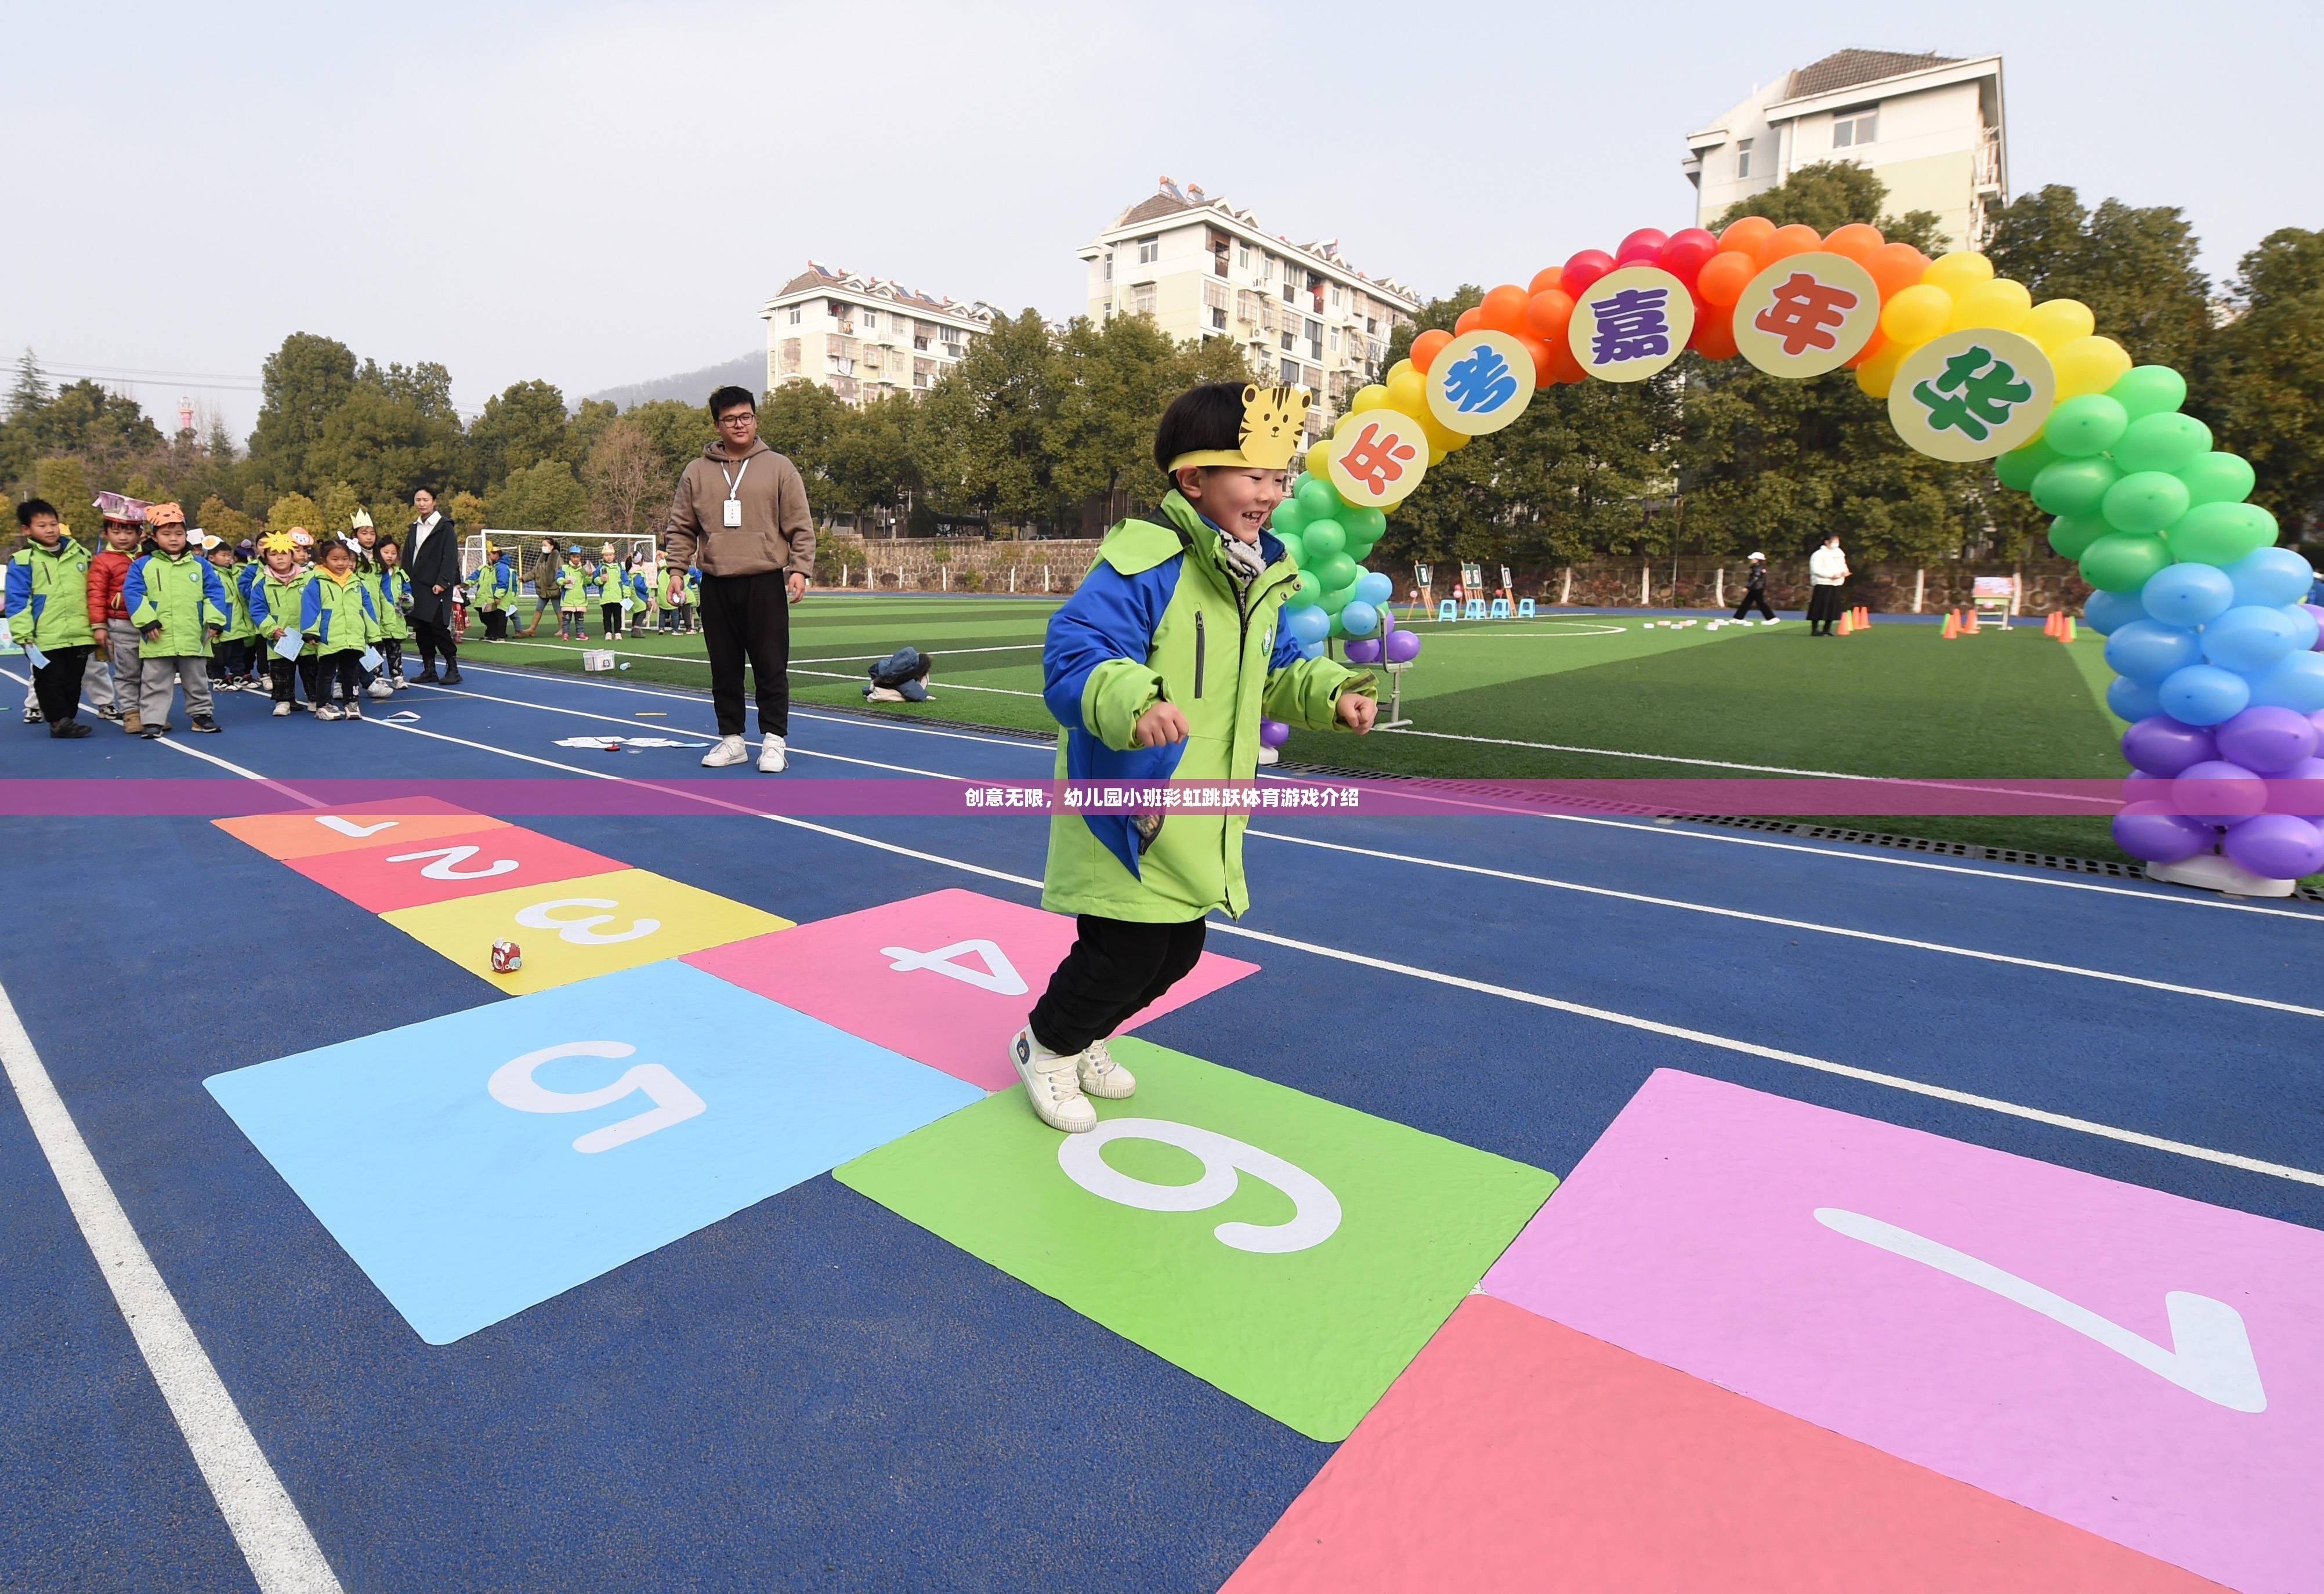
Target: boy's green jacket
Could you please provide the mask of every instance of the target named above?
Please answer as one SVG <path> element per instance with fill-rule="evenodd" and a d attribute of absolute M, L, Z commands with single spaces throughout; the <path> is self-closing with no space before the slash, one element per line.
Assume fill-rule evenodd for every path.
<path fill-rule="evenodd" d="M 317 640 L 310 650 L 318 658 L 343 652 L 361 652 L 379 635 L 370 592 L 352 572 L 344 585 L 325 568 L 311 572 L 301 596 L 300 630 Z"/>
<path fill-rule="evenodd" d="M 391 567 L 382 565 L 376 570 L 374 597 L 376 612 L 376 636 L 382 639 L 408 640 L 411 635 L 405 611 L 410 600 L 410 582 L 409 575 L 401 566 Z"/>
<path fill-rule="evenodd" d="M 221 572 L 221 583 L 227 594 L 230 608 L 229 622 L 221 633 L 220 640 L 236 640 L 253 638 L 256 633 L 246 598 L 244 586 L 237 578 L 240 573 L 230 567 Z"/>
<path fill-rule="evenodd" d="M 269 568 L 250 584 L 250 610 L 254 631 L 259 638 L 271 645 L 285 631 L 300 632 L 304 588 L 309 578 L 309 571 L 294 569 L 288 577 L 277 577 Z"/>
<path fill-rule="evenodd" d="M 122 600 L 132 623 L 141 631 L 139 649 L 141 658 L 206 657 L 211 649 L 206 627 L 224 627 L 231 622 L 231 601 L 216 568 L 189 548 L 174 556 L 157 549 L 133 561 L 124 581 Z M 141 634 L 158 624 L 160 634 L 149 637 Z"/>
<path fill-rule="evenodd" d="M 474 580 L 475 607 L 481 612 L 495 611 L 510 604 L 517 594 L 518 582 L 508 557 L 504 555 L 480 569 Z"/>
<path fill-rule="evenodd" d="M 14 642 L 48 650 L 93 644 L 96 637 L 88 613 L 88 582 L 92 556 L 70 538 L 60 538 L 53 551 L 30 540 L 11 557 L 5 576 L 4 608 Z"/>
<path fill-rule="evenodd" d="M 1219 532 L 1174 489 L 1152 520 L 1126 520 L 1110 531 L 1088 576 L 1048 622 L 1044 657 L 1045 700 L 1063 727 L 1056 774 L 1073 780 L 1253 781 L 1262 714 L 1305 729 L 1332 729 L 1342 693 L 1373 694 L 1373 678 L 1323 657 L 1307 659 L 1277 622 L 1299 574 L 1272 535 L 1260 534 L 1266 569 L 1241 590 L 1231 575 Z M 1163 821 L 1141 849 L 1139 822 L 1131 815 L 1056 813 L 1051 824 L 1042 903 L 1055 911 L 1154 923 L 1185 922 L 1218 908 L 1238 917 L 1249 906 L 1241 854 L 1245 815 L 1179 809 L 1148 814 Z M 1185 742 L 1148 749 L 1133 745 L 1136 721 L 1159 700 L 1175 704 L 1189 723 Z"/>

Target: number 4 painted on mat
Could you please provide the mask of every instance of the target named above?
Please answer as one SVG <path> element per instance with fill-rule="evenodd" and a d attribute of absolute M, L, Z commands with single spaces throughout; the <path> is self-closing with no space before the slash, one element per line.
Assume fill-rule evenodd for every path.
<path fill-rule="evenodd" d="M 893 960 L 890 967 L 896 972 L 930 971 L 1006 997 L 1028 994 L 1028 985 L 997 943 L 989 939 L 973 937 L 926 953 L 898 946 L 881 947 L 881 954 Z M 981 971 L 954 960 L 973 954 L 979 955 L 986 966 Z"/>

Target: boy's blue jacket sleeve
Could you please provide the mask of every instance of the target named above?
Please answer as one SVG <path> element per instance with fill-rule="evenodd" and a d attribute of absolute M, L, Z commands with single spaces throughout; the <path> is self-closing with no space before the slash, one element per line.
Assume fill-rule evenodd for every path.
<path fill-rule="evenodd" d="M 231 622 L 233 608 L 225 585 L 215 566 L 204 559 L 202 567 L 206 597 L 212 605 L 217 618 L 212 622 L 223 627 Z"/>
<path fill-rule="evenodd" d="M 1268 668 L 1270 674 L 1287 668 L 1298 662 L 1302 656 L 1300 643 L 1288 626 L 1283 624 L 1278 617 L 1277 633 L 1270 656 Z"/>
<path fill-rule="evenodd" d="M 310 579 L 302 588 L 300 630 L 304 633 L 316 633 L 321 619 L 321 596 L 318 582 Z"/>
<path fill-rule="evenodd" d="M 124 613 L 134 616 L 145 599 L 145 586 L 144 571 L 147 556 L 142 556 L 132 561 L 125 577 L 121 599 Z"/>
<path fill-rule="evenodd" d="M 25 610 L 30 602 L 32 591 L 32 571 L 28 562 L 11 560 L 7 568 L 4 598 L 0 598 L 0 612 L 12 618 Z"/>
<path fill-rule="evenodd" d="M 1152 639 L 1175 591 L 1183 561 L 1174 557 L 1135 576 L 1124 576 L 1102 559 L 1093 567 L 1072 596 L 1049 619 L 1044 647 L 1044 698 L 1055 719 L 1069 731 L 1097 736 L 1099 728 L 1084 723 L 1084 703 L 1093 675 L 1106 663 L 1125 659 L 1142 670 L 1152 650 Z"/>

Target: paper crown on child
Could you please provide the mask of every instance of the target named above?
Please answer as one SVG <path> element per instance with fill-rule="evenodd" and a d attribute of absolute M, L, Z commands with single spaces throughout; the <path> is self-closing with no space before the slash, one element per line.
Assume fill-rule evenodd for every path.
<path fill-rule="evenodd" d="M 292 531 L 269 531 L 260 539 L 257 545 L 259 551 L 265 554 L 286 553 L 293 551 L 297 546 Z"/>
<path fill-rule="evenodd" d="M 304 527 L 292 527 L 287 535 L 294 547 L 311 547 L 314 540 L 312 534 Z"/>
<path fill-rule="evenodd" d="M 1244 407 L 1236 449 L 1196 449 L 1174 456 L 1169 467 L 1172 472 L 1191 466 L 1234 466 L 1275 470 L 1286 469 L 1302 438 L 1311 396 L 1301 387 L 1246 385 L 1242 394 Z"/>
<path fill-rule="evenodd" d="M 104 521 L 124 524 L 139 524 L 145 521 L 148 505 L 143 501 L 139 501 L 114 492 L 99 492 L 92 502 L 92 507 L 97 510 Z"/>
<path fill-rule="evenodd" d="M 351 530 L 375 529 L 374 521 L 366 510 L 358 508 L 351 516 Z"/>

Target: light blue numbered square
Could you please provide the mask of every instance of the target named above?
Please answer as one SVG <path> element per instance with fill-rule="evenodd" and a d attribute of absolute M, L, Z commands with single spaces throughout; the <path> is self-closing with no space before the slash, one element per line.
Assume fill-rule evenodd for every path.
<path fill-rule="evenodd" d="M 217 1075 L 206 1082 L 212 1094 L 425 1342 L 449 1344 L 982 1098 L 976 1087 L 680 963 L 664 961 Z"/>

